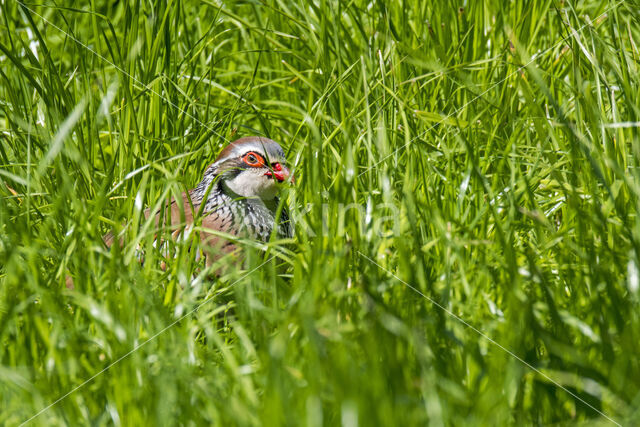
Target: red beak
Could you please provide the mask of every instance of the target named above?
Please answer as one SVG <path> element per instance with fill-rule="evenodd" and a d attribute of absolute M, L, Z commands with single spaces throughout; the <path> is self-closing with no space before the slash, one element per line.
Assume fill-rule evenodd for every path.
<path fill-rule="evenodd" d="M 290 172 L 288 168 L 284 166 L 279 163 L 275 163 L 272 165 L 273 171 L 269 171 L 264 175 L 271 176 L 278 180 L 279 182 L 283 182 L 287 180 L 290 176 Z M 291 181 L 294 182 L 294 180 L 292 177 Z"/>

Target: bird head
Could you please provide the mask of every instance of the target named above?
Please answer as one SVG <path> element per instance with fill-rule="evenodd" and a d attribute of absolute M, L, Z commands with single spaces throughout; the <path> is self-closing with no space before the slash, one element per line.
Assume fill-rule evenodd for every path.
<path fill-rule="evenodd" d="M 284 151 L 278 143 L 270 139 L 261 137 L 245 137 L 232 142 L 221 151 L 216 160 L 208 169 L 205 174 L 205 180 L 208 175 L 218 176 L 226 187 L 239 196 L 253 198 L 257 197 L 263 200 L 271 200 L 276 197 L 280 188 L 280 184 L 293 179 L 287 166 Z"/>

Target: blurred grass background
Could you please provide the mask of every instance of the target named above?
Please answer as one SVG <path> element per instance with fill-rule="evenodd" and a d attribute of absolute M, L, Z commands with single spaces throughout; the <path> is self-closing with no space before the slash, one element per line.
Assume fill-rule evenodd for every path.
<path fill-rule="evenodd" d="M 626 426 L 640 422 L 639 219 L 640 172 L 638 64 L 640 34 L 638 4 L 611 1 L 427 2 L 261 0 L 32 2 L 1 0 L 0 17 L 0 425 L 18 425 L 95 375 L 100 374 L 31 421 L 30 425 L 397 425 L 610 424 L 603 414 Z M 194 186 L 227 140 L 258 133 L 284 145 L 298 181 L 286 198 L 297 219 L 297 238 L 288 248 L 275 244 L 251 257 L 252 272 L 192 280 L 201 269 L 182 247 L 164 272 L 150 242 L 153 232 L 141 217 L 141 209 Z M 534 371 L 433 304 L 431 298 L 539 370 Z M 110 252 L 101 243 L 104 232 L 126 228 L 128 245 Z M 145 264 L 138 263 L 133 248 L 146 241 Z M 426 299 L 370 261 L 368 257 L 426 295 Z M 65 275 L 74 277 L 75 290 L 65 289 Z"/>

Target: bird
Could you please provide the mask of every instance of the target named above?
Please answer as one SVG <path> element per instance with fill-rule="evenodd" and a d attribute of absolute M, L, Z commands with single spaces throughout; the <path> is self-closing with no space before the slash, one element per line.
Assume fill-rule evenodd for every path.
<path fill-rule="evenodd" d="M 283 239 L 292 238 L 294 234 L 294 227 L 285 205 L 278 215 L 279 195 L 284 183 L 295 181 L 287 165 L 284 151 L 278 143 L 268 138 L 257 136 L 250 136 L 235 140 L 222 149 L 213 163 L 206 168 L 202 179 L 194 188 L 171 200 L 158 211 L 145 210 L 144 215 L 148 219 L 154 215 L 156 228 L 167 227 L 171 230 L 171 236 L 174 240 L 187 239 L 196 224 L 196 219 L 200 217 L 200 238 L 208 266 L 225 254 L 236 251 L 237 246 L 232 240 L 223 238 L 218 232 L 265 242 L 269 240 L 275 229 L 276 236 Z M 109 233 L 102 238 L 107 246 L 111 247 L 117 240 L 113 233 Z"/>
<path fill-rule="evenodd" d="M 287 165 L 284 149 L 276 142 L 266 137 L 250 136 L 233 141 L 223 148 L 213 163 L 206 168 L 202 180 L 192 189 L 183 193 L 177 199 L 173 198 L 158 211 L 148 208 L 143 212 L 146 219 L 154 217 L 156 229 L 167 228 L 171 230 L 170 236 L 176 241 L 188 239 L 196 224 L 200 225 L 200 237 L 207 268 L 223 256 L 239 249 L 234 241 L 221 236 L 219 232 L 266 242 L 270 239 L 275 228 L 276 237 L 284 239 L 293 238 L 294 226 L 286 206 L 278 212 L 280 191 L 286 182 L 295 183 L 294 178 Z M 122 247 L 123 238 L 109 231 L 102 239 L 107 247 L 111 248 L 116 242 Z M 65 278 L 66 287 L 71 290 L 75 288 L 73 279 L 68 273 Z M 168 242 L 161 242 L 156 232 L 154 246 L 166 247 Z M 144 262 L 144 257 L 138 248 L 140 262 Z M 200 257 L 200 251 L 195 251 L 196 262 Z M 163 260 L 160 267 L 164 270 L 166 266 Z"/>

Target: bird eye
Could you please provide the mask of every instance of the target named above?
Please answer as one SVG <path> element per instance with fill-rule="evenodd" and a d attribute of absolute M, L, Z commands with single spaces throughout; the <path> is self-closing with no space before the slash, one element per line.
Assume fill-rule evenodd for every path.
<path fill-rule="evenodd" d="M 245 155 L 243 159 L 246 164 L 253 167 L 260 167 L 265 165 L 264 160 L 261 156 L 256 153 L 252 152 L 250 152 Z"/>

